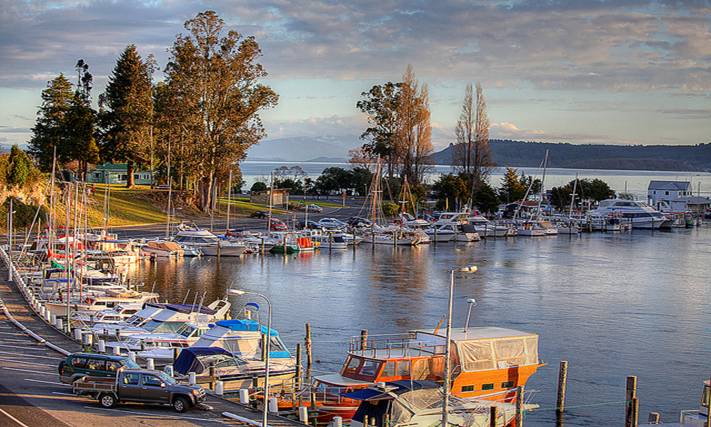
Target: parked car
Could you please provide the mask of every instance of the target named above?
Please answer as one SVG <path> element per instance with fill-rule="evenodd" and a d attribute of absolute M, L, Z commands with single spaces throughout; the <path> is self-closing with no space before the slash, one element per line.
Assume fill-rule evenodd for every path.
<path fill-rule="evenodd" d="M 252 212 L 250 215 L 251 218 L 259 218 L 263 219 L 268 217 L 268 213 L 263 211 L 254 211 L 256 212 Z"/>
<path fill-rule="evenodd" d="M 71 384 L 78 379 L 88 376 L 110 378 L 114 378 L 119 369 L 124 367 L 132 369 L 141 368 L 138 364 L 126 357 L 120 356 L 107 355 L 84 353 L 75 353 L 70 355 L 63 361 L 59 363 L 58 370 L 61 382 L 67 384 Z"/>
<path fill-rule="evenodd" d="M 271 221 L 270 227 L 270 231 L 276 231 L 280 232 L 284 231 L 288 231 L 288 228 L 286 224 L 282 221 L 276 218 L 272 218 Z"/>
<path fill-rule="evenodd" d="M 319 229 L 322 227 L 316 222 L 310 220 L 305 222 L 301 221 L 298 224 L 298 228 L 305 229 L 303 228 L 310 229 Z"/>
<path fill-rule="evenodd" d="M 112 408 L 120 403 L 129 402 L 135 402 L 172 405 L 175 410 L 182 413 L 205 400 L 205 392 L 202 387 L 178 384 L 175 379 L 160 371 L 141 369 L 120 370 L 114 379 L 110 379 L 103 377 L 84 377 L 74 382 L 72 389 L 74 394 L 89 396 L 98 400 L 101 405 L 106 408 Z"/>
<path fill-rule="evenodd" d="M 319 219 L 318 223 L 320 227 L 327 229 L 341 229 L 346 227 L 347 225 L 346 223 L 335 218 L 324 218 L 320 220 Z"/>

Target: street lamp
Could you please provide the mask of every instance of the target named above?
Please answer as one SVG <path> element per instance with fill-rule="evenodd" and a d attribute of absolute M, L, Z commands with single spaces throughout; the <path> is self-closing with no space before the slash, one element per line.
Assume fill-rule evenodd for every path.
<path fill-rule="evenodd" d="M 450 359 L 451 343 L 451 333 L 452 315 L 453 305 L 454 283 L 455 272 L 468 273 L 474 273 L 478 270 L 477 266 L 469 266 L 450 270 L 450 281 L 448 307 L 448 312 L 446 334 L 445 359 L 444 398 L 443 402 L 441 427 L 448 427 L 448 412 L 451 376 L 451 363 Z"/>
<path fill-rule="evenodd" d="M 231 289 L 227 292 L 232 295 L 245 295 L 249 294 L 261 297 L 266 301 L 268 308 L 268 317 L 265 350 L 265 363 L 264 402 L 262 427 L 267 427 L 268 407 L 268 394 L 269 388 L 270 368 L 269 364 L 270 360 L 271 323 L 272 319 L 272 306 L 270 300 L 263 294 L 256 292 L 237 289 Z"/>
<path fill-rule="evenodd" d="M 467 317 L 466 319 L 464 331 L 465 335 L 467 335 L 470 318 L 472 308 L 477 305 L 476 299 L 472 298 L 467 299 L 468 308 Z"/>

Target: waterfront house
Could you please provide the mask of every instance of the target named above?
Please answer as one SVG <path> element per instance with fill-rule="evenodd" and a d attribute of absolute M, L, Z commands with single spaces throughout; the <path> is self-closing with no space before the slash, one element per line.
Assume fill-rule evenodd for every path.
<path fill-rule="evenodd" d="M 126 184 L 127 183 L 128 173 L 128 165 L 125 163 L 106 163 L 99 165 L 87 174 L 87 181 L 91 183 Z M 152 185 L 152 174 L 150 171 L 146 171 L 135 168 L 134 171 L 134 183 L 138 185 Z"/>
<path fill-rule="evenodd" d="M 650 205 L 663 212 L 682 212 L 691 211 L 692 213 L 701 214 L 711 206 L 711 199 L 705 197 L 693 196 L 690 182 L 686 181 L 663 181 L 651 180 L 648 189 L 648 200 Z"/>

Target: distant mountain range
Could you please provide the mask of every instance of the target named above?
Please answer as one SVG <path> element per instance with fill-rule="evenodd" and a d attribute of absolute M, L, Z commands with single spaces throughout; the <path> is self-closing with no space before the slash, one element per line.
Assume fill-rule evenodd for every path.
<path fill-rule="evenodd" d="M 547 149 L 549 153 L 548 167 L 579 169 L 651 170 L 678 171 L 711 171 L 711 144 L 685 145 L 681 146 L 663 145 L 617 145 L 581 144 L 529 142 L 506 140 L 490 140 L 493 161 L 499 166 L 524 167 L 539 167 Z M 441 151 L 434 153 L 431 157 L 435 164 L 447 165 L 452 164 L 453 144 Z"/>
<path fill-rule="evenodd" d="M 549 153 L 549 167 L 580 169 L 653 170 L 676 171 L 711 171 L 711 144 L 685 145 L 616 145 L 531 142 L 495 139 L 490 141 L 493 159 L 496 166 L 527 167 L 539 167 L 547 149 Z M 364 142 L 356 135 L 341 135 L 343 136 L 294 137 L 266 140 L 250 149 L 247 160 L 258 161 L 277 161 L 337 163 L 348 161 L 348 150 L 361 146 Z M 431 155 L 434 164 L 445 165 L 452 164 L 453 144 Z"/>

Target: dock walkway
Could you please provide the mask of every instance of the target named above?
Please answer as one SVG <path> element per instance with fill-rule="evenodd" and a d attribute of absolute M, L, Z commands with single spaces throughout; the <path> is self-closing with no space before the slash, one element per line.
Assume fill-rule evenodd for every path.
<path fill-rule="evenodd" d="M 72 395 L 69 386 L 59 383 L 57 376 L 57 363 L 65 357 L 57 352 L 43 346 L 19 329 L 0 310 L 0 369 L 10 374 L 0 376 L 0 395 L 25 395 L 24 402 L 7 409 L 27 421 L 37 420 L 44 411 L 46 416 L 57 418 L 55 425 L 90 424 L 95 426 L 110 425 L 118 421 L 97 404 L 85 398 Z M 245 405 L 215 396 L 209 395 L 205 403 L 213 409 L 206 411 L 190 411 L 184 414 L 176 414 L 169 408 L 140 405 L 125 405 L 113 410 L 124 425 L 141 424 L 176 427 L 186 425 L 233 425 L 250 426 L 250 424 L 222 417 L 222 412 L 229 412 L 261 424 L 262 412 Z M 34 313 L 13 282 L 7 282 L 8 270 L 3 264 L 0 268 L 0 299 L 14 319 L 47 341 L 69 352 L 81 351 L 81 345 L 49 325 Z M 267 426 L 278 427 L 296 427 L 305 425 L 297 421 L 270 414 Z M 61 412 L 55 406 L 65 400 Z M 2 410 L 0 412 L 0 425 L 3 420 Z M 51 401 L 44 396 L 52 396 Z M 140 408 L 137 412 L 131 407 Z M 0 411 L 5 406 L 0 404 Z"/>

